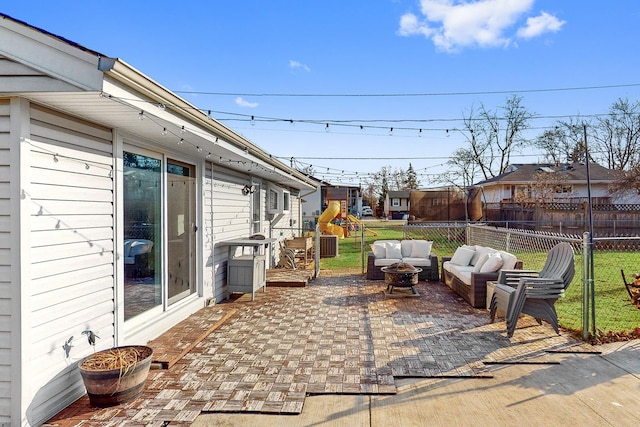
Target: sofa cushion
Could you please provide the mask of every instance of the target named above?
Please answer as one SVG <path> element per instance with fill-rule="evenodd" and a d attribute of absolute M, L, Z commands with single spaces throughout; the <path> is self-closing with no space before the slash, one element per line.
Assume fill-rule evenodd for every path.
<path fill-rule="evenodd" d="M 476 245 L 475 249 L 475 253 L 471 260 L 470 260 L 469 264 L 475 266 L 476 264 L 482 256 L 483 255 L 489 253 L 487 254 L 498 252 L 494 249 L 489 247 L 487 247 Z"/>
<path fill-rule="evenodd" d="M 373 253 L 376 258 L 386 258 L 386 244 L 389 242 L 395 242 L 399 243 L 399 241 L 397 240 L 376 240 L 378 241 L 374 241 L 371 245 L 371 248 Z"/>
<path fill-rule="evenodd" d="M 509 270 L 514 269 L 517 262 L 517 257 L 514 255 L 510 253 L 502 251 L 499 252 L 503 261 L 503 263 L 501 267 L 503 269 Z"/>
<path fill-rule="evenodd" d="M 457 276 L 459 280 L 463 282 L 465 285 L 470 286 L 471 286 L 471 278 L 472 272 L 470 271 L 462 271 L 464 272 L 459 272 Z"/>
<path fill-rule="evenodd" d="M 393 242 L 394 241 L 389 241 L 385 243 L 386 250 L 386 254 L 385 258 L 402 259 L 401 243 L 397 241 Z"/>
<path fill-rule="evenodd" d="M 443 264 L 444 268 L 453 275 L 455 276 L 459 276 L 460 274 L 468 272 L 469 273 L 473 271 L 474 267 L 472 266 L 462 266 L 454 264 L 449 261 Z"/>
<path fill-rule="evenodd" d="M 474 272 L 480 272 L 480 271 L 482 267 L 486 262 L 489 258 L 490 254 L 485 252 L 480 257 L 473 265 L 474 267 Z"/>
<path fill-rule="evenodd" d="M 418 267 L 426 267 L 431 266 L 431 261 L 429 257 L 416 257 L 418 258 L 410 257 L 403 257 L 402 262 Z"/>
<path fill-rule="evenodd" d="M 372 251 L 376 259 L 381 258 L 385 258 L 386 254 L 386 248 L 384 244 L 385 243 L 374 242 L 371 246 Z"/>
<path fill-rule="evenodd" d="M 402 240 L 401 243 L 401 250 L 402 256 L 403 258 L 412 256 L 411 255 L 411 254 L 413 246 L 413 241 L 411 240 Z"/>
<path fill-rule="evenodd" d="M 411 258 L 428 258 L 430 255 L 433 242 L 424 240 L 412 240 L 412 249 L 410 255 Z"/>
<path fill-rule="evenodd" d="M 484 263 L 480 269 L 480 273 L 491 272 L 495 272 L 499 270 L 503 264 L 503 260 L 500 254 L 496 252 L 489 255 L 488 259 Z"/>
<path fill-rule="evenodd" d="M 380 267 L 388 266 L 393 264 L 402 262 L 402 259 L 398 258 L 376 258 L 374 261 L 374 265 Z"/>
<path fill-rule="evenodd" d="M 475 251 L 462 247 L 458 247 L 450 261 L 453 264 L 461 266 L 467 266 L 474 255 Z"/>

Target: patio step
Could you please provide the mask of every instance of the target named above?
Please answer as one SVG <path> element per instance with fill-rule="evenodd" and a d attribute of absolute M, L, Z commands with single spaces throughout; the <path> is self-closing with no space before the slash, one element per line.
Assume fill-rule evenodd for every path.
<path fill-rule="evenodd" d="M 266 279 L 267 287 L 305 287 L 310 281 L 314 274 L 313 270 L 301 269 L 268 269 Z"/>

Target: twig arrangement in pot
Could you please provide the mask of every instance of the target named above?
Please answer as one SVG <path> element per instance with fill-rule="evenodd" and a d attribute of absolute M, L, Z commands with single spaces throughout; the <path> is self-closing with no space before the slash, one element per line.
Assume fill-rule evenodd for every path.
<path fill-rule="evenodd" d="M 96 352 L 80 361 L 78 365 L 91 405 L 99 407 L 106 407 L 116 405 L 139 397 L 143 391 L 145 382 L 150 368 L 153 352 L 149 346 L 131 345 L 133 346 L 122 346 Z M 91 345 L 95 345 L 95 334 L 90 331 L 85 331 Z"/>

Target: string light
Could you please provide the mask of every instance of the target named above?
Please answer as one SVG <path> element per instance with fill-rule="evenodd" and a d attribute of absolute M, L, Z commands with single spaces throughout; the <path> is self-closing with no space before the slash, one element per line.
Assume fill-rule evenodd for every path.
<path fill-rule="evenodd" d="M 183 134 L 186 132 L 184 124 L 182 127 L 181 125 L 180 133 Z"/>
<path fill-rule="evenodd" d="M 167 129 L 165 128 L 167 127 L 164 127 L 162 133 L 163 136 L 166 136 L 168 133 Z"/>
<path fill-rule="evenodd" d="M 144 111 L 140 111 L 139 115 L 139 119 L 142 120 L 146 119 L 145 118 Z"/>
<path fill-rule="evenodd" d="M 252 114 L 250 121 L 251 126 L 255 126 L 255 119 L 253 115 Z"/>

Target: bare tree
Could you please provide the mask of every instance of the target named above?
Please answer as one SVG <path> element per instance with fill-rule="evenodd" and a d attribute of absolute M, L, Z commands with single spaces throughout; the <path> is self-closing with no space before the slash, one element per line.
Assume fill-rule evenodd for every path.
<path fill-rule="evenodd" d="M 464 126 L 463 133 L 469 145 L 468 150 L 473 156 L 482 176 L 487 179 L 504 173 L 511 160 L 511 156 L 530 143 L 524 136 L 524 131 L 528 128 L 530 119 L 534 116 L 522 104 L 522 97 L 513 95 L 507 99 L 505 104 L 496 111 L 488 110 L 482 103 L 477 111 L 472 108 L 463 119 Z"/>
<path fill-rule="evenodd" d="M 434 180 L 435 183 L 446 185 L 454 185 L 461 188 L 465 188 L 472 185 L 478 179 L 480 169 L 477 163 L 475 154 L 471 149 L 465 148 L 456 149 L 447 163 L 447 171 L 437 176 Z"/>
<path fill-rule="evenodd" d="M 623 171 L 620 176 L 610 187 L 611 193 L 621 195 L 626 193 L 630 190 L 635 190 L 640 195 L 640 165 L 637 165 L 627 171 Z"/>
<path fill-rule="evenodd" d="M 620 98 L 611 105 L 608 115 L 597 119 L 591 134 L 596 142 L 595 152 L 600 153 L 601 160 L 609 169 L 624 170 L 630 170 L 640 163 L 640 105 L 638 101 L 632 102 L 627 99 Z"/>
<path fill-rule="evenodd" d="M 548 162 L 558 165 L 564 163 L 585 162 L 585 151 L 583 125 L 579 118 L 577 119 L 572 118 L 568 121 L 558 121 L 552 129 L 545 130 L 536 140 L 534 144 L 537 148 L 543 151 Z"/>

